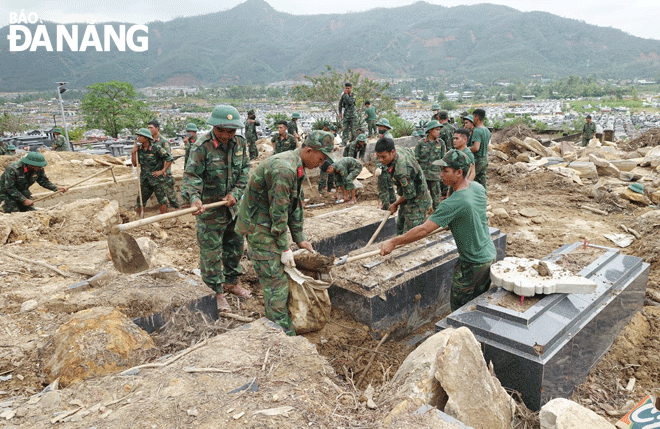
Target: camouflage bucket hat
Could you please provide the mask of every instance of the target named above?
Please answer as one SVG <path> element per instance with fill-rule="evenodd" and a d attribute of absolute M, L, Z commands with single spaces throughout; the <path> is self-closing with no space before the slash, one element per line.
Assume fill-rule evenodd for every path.
<path fill-rule="evenodd" d="M 640 194 L 644 194 L 644 188 L 643 184 L 636 182 L 629 185 L 628 188 L 629 189 L 635 192 Z"/>
<path fill-rule="evenodd" d="M 467 155 L 461 151 L 454 149 L 452 149 L 440 160 L 435 161 L 431 164 L 443 167 L 448 167 L 452 168 L 456 170 L 460 169 L 466 174 L 468 170 L 471 163 Z"/>
<path fill-rule="evenodd" d="M 366 137 L 365 134 L 359 134 L 356 140 L 359 141 L 365 142 L 366 141 Z"/>
<path fill-rule="evenodd" d="M 62 130 L 58 127 L 56 127 L 52 129 L 52 131 L 53 133 L 57 133 L 62 134 Z"/>
<path fill-rule="evenodd" d="M 146 137 L 151 140 L 153 140 L 153 137 L 150 131 L 146 128 L 140 128 L 140 129 L 137 133 L 137 135 L 140 135 Z"/>
<path fill-rule="evenodd" d="M 435 128 L 439 128 L 442 127 L 442 123 L 441 125 L 437 120 L 434 120 L 430 121 L 426 124 L 425 131 L 427 133 L 431 130 Z"/>
<path fill-rule="evenodd" d="M 9 144 L 8 146 L 8 150 L 13 151 L 17 150 L 16 149 L 16 146 L 12 144 Z"/>
<path fill-rule="evenodd" d="M 433 104 L 431 108 L 431 110 L 440 110 L 440 105 L 436 103 L 437 104 Z"/>
<path fill-rule="evenodd" d="M 473 123 L 474 125 L 474 120 L 473 115 L 468 115 L 463 118 Z"/>
<path fill-rule="evenodd" d="M 229 129 L 233 129 L 244 128 L 244 123 L 240 120 L 240 115 L 235 107 L 228 105 L 218 105 L 213 109 L 212 113 L 206 123 L 212 126 Z"/>
<path fill-rule="evenodd" d="M 300 114 L 296 112 L 297 113 L 293 113 L 292 115 L 292 119 L 300 119 L 301 117 L 301 115 Z"/>
<path fill-rule="evenodd" d="M 186 127 L 186 131 L 195 131 L 195 132 L 199 131 L 199 130 L 195 123 L 188 123 Z"/>
<path fill-rule="evenodd" d="M 334 150 L 334 137 L 332 133 L 320 130 L 316 130 L 311 133 L 306 142 L 306 145 L 312 148 L 321 152 L 327 156 L 331 156 Z"/>
<path fill-rule="evenodd" d="M 392 128 L 387 118 L 382 118 L 376 123 L 377 127 L 378 125 L 383 126 L 389 129 L 391 129 Z"/>
<path fill-rule="evenodd" d="M 44 155 L 38 152 L 30 152 L 20 160 L 25 164 L 30 165 L 38 167 L 44 167 L 47 165 L 47 161 L 45 159 Z"/>

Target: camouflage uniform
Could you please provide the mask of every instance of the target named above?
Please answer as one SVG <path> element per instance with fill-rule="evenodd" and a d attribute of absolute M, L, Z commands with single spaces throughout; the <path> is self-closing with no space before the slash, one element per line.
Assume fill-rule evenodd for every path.
<path fill-rule="evenodd" d="M 143 205 L 146 207 L 147 202 L 153 192 L 156 197 L 159 204 L 162 205 L 167 203 L 167 195 L 165 189 L 167 185 L 167 178 L 162 175 L 154 178 L 152 173 L 163 169 L 165 162 L 172 161 L 171 155 L 161 146 L 150 141 L 146 151 L 140 144 L 137 151 L 138 164 L 140 165 L 140 185 L 142 192 Z M 140 196 L 138 195 L 136 199 L 136 205 L 140 207 Z"/>
<path fill-rule="evenodd" d="M 366 150 L 366 142 L 362 142 L 362 146 L 358 146 L 358 142 L 357 140 L 353 142 L 346 146 L 343 152 L 343 157 L 350 157 L 364 161 Z"/>
<path fill-rule="evenodd" d="M 443 189 L 441 175 L 441 168 L 431 164 L 435 161 L 442 159 L 446 152 L 444 143 L 440 138 L 436 141 L 430 141 L 428 136 L 419 140 L 415 148 L 415 157 L 421 168 L 424 174 L 429 191 L 432 198 L 432 206 L 434 210 L 441 201 L 442 195 L 444 194 Z"/>
<path fill-rule="evenodd" d="M 188 143 L 185 143 L 184 167 L 184 170 L 187 165 L 191 150 L 194 145 L 196 141 L 196 135 L 188 138 Z"/>
<path fill-rule="evenodd" d="M 32 211 L 35 210 L 34 206 L 25 206 L 23 201 L 33 198 L 29 189 L 35 181 L 45 188 L 54 191 L 57 189 L 56 185 L 49 181 L 43 169 L 36 171 L 29 171 L 27 166 L 21 160 L 10 163 L 0 177 L 0 199 L 3 203 L 3 209 L 5 213 Z"/>
<path fill-rule="evenodd" d="M 356 159 L 352 157 L 345 157 L 333 163 L 335 180 L 338 187 L 343 186 L 348 191 L 355 189 L 354 181 L 362 170 L 362 164 Z"/>
<path fill-rule="evenodd" d="M 271 142 L 274 143 L 274 154 L 278 154 L 286 151 L 293 150 L 297 149 L 297 143 L 295 137 L 287 132 L 287 133 L 284 139 L 282 139 L 279 133 L 271 138 Z"/>
<path fill-rule="evenodd" d="M 60 134 L 57 139 L 53 141 L 52 146 L 52 150 L 55 151 L 68 151 L 69 149 L 66 139 L 63 135 Z"/>
<path fill-rule="evenodd" d="M 264 292 L 265 316 L 282 326 L 288 335 L 295 335 L 295 330 L 288 313 L 287 304 L 289 290 L 288 279 L 280 260 L 281 254 L 289 248 L 289 242 L 287 234 L 287 225 L 294 242 L 298 243 L 307 240 L 303 231 L 302 184 L 304 177 L 304 170 L 299 149 L 274 155 L 260 164 L 251 176 L 243 199 L 240 204 L 236 231 L 246 236 L 252 262 Z"/>
<path fill-rule="evenodd" d="M 371 106 L 366 108 L 364 112 L 366 116 L 366 119 L 368 131 L 368 136 L 371 137 L 377 135 L 377 129 L 376 125 L 377 118 L 375 106 Z"/>
<path fill-rule="evenodd" d="M 191 205 L 198 200 L 205 204 L 219 201 L 229 194 L 233 195 L 236 200 L 240 202 L 247 184 L 249 172 L 249 156 L 246 140 L 241 136 L 234 136 L 226 146 L 216 140 L 212 130 L 202 134 L 192 148 L 189 161 L 183 174 L 182 193 L 188 197 Z M 206 210 L 203 214 L 196 216 L 197 238 L 200 250 L 200 268 L 203 281 L 217 293 L 223 293 L 223 284 L 236 284 L 236 279 L 241 273 L 240 260 L 243 254 L 244 237 L 235 232 L 236 217 L 238 210 L 238 205 L 231 207 L 224 206 Z"/>
<path fill-rule="evenodd" d="M 164 177 L 165 191 L 167 199 L 172 207 L 176 209 L 180 208 L 180 204 L 175 190 L 175 181 L 171 172 L 171 168 L 168 168 L 165 176 Z M 164 148 L 171 157 L 171 146 L 169 140 L 159 135 L 158 139 L 153 141 L 157 144 Z"/>
<path fill-rule="evenodd" d="M 397 235 L 401 235 L 414 227 L 422 224 L 426 219 L 426 211 L 431 206 L 432 202 L 426 183 L 423 171 L 415 159 L 413 151 L 409 148 L 401 147 L 403 148 L 397 148 L 395 157 L 388 167 L 387 171 L 392 176 L 392 181 L 397 187 L 397 194 L 406 198 L 406 202 L 402 204 L 398 207 L 397 227 Z"/>
<path fill-rule="evenodd" d="M 388 167 L 387 167 L 378 161 L 376 163 L 376 168 L 380 168 L 382 173 L 377 180 L 377 187 L 379 198 L 382 204 L 382 209 L 387 210 L 391 204 L 396 201 L 396 193 L 395 193 Z M 388 130 L 381 136 L 393 139 L 392 135 Z"/>
<path fill-rule="evenodd" d="M 9 150 L 8 146 L 1 138 L 0 141 L 0 155 L 9 155 L 11 154 Z"/>
<path fill-rule="evenodd" d="M 339 106 L 339 114 L 342 115 L 342 141 L 345 146 L 348 142 L 356 139 L 357 135 L 356 131 L 357 129 L 357 117 L 355 109 L 355 97 L 353 93 L 349 94 L 343 93 L 340 99 Z M 349 130 L 350 132 L 350 140 L 349 137 Z"/>
<path fill-rule="evenodd" d="M 596 126 L 594 122 L 589 123 L 585 122 L 583 126 L 582 137 L 582 146 L 587 146 L 589 142 L 593 137 L 596 131 Z"/>
<path fill-rule="evenodd" d="M 287 124 L 287 133 L 294 137 L 295 140 L 295 134 L 299 134 L 298 129 L 297 123 L 292 119 Z M 291 150 L 295 149 L 295 147 L 292 149 Z"/>
<path fill-rule="evenodd" d="M 444 142 L 445 148 L 445 152 L 446 152 L 454 148 L 453 146 L 453 142 L 454 128 L 448 123 L 446 123 L 442 126 L 439 137 Z"/>
<path fill-rule="evenodd" d="M 246 138 L 249 150 L 249 156 L 250 160 L 258 158 L 258 149 L 256 143 L 258 137 L 257 134 L 256 127 L 261 125 L 258 121 L 252 121 L 248 119 L 245 123 L 245 138 Z"/>
<path fill-rule="evenodd" d="M 320 195 L 327 187 L 327 191 L 330 192 L 335 188 L 335 180 L 334 175 L 330 175 L 326 172 L 320 171 L 318 189 Z"/>

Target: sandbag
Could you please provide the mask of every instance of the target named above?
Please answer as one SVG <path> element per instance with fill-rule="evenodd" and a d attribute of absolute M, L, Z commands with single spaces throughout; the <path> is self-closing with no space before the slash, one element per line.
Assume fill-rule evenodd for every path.
<path fill-rule="evenodd" d="M 285 266 L 284 269 L 289 277 L 289 295 L 287 305 L 296 333 L 299 334 L 314 332 L 322 329 L 330 318 L 331 310 L 331 301 L 327 290 L 331 283 L 315 279 L 303 274 L 295 268 Z"/>

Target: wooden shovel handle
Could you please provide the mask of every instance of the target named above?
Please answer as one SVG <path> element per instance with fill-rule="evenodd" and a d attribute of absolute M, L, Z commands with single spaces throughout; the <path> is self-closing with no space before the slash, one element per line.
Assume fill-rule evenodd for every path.
<path fill-rule="evenodd" d="M 163 220 L 179 217 L 197 211 L 197 207 L 192 207 L 190 208 L 154 216 L 123 224 L 117 225 L 114 227 L 119 231 L 125 231 Z M 212 203 L 202 206 L 206 209 L 214 208 L 227 205 L 229 201 L 220 201 L 218 202 Z"/>
<path fill-rule="evenodd" d="M 102 170 L 83 179 L 71 185 L 66 188 L 68 190 L 76 186 L 109 170 L 112 170 L 112 166 Z M 33 200 L 34 203 L 50 198 L 58 194 L 64 192 L 62 191 L 57 191 L 55 192 L 39 198 L 35 200 Z M 113 174 L 113 179 L 114 177 L 114 172 Z"/>
<path fill-rule="evenodd" d="M 392 214 L 388 211 L 387 215 L 386 216 L 376 230 L 365 247 L 367 247 L 371 245 L 377 237 L 380 232 L 383 228 L 385 224 Z"/>

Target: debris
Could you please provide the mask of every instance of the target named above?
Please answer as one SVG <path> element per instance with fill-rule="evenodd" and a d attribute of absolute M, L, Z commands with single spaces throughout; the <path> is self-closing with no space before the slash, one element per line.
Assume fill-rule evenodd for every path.
<path fill-rule="evenodd" d="M 37 308 L 38 306 L 38 302 L 34 299 L 30 299 L 32 300 L 25 301 L 21 306 L 20 312 L 23 313 L 31 311 Z"/>
<path fill-rule="evenodd" d="M 219 310 L 218 315 L 223 317 L 230 318 L 240 321 L 244 322 L 249 323 L 253 322 L 255 319 L 238 315 L 232 313 L 220 312 Z"/>
<path fill-rule="evenodd" d="M 592 212 L 598 214 L 604 215 L 608 215 L 608 212 L 605 211 L 600 209 L 584 205 L 581 205 L 581 208 Z"/>
<path fill-rule="evenodd" d="M 633 241 L 635 237 L 630 234 L 626 234 L 616 233 L 614 234 L 604 234 L 604 237 L 615 243 L 619 247 L 624 248 L 629 246 Z"/>
<path fill-rule="evenodd" d="M 540 421 L 542 429 L 566 429 L 579 427 L 581 429 L 614 429 L 614 426 L 609 423 L 606 419 L 600 416 L 593 411 L 583 407 L 575 402 L 562 398 L 557 398 L 552 400 L 543 406 L 539 414 Z"/>
<path fill-rule="evenodd" d="M 532 207 L 525 207 L 519 210 L 520 215 L 526 217 L 531 218 L 540 216 L 540 212 L 536 209 Z"/>
<path fill-rule="evenodd" d="M 230 373 L 233 371 L 217 368 L 202 368 L 188 367 L 184 367 L 183 370 L 188 373 Z"/>
<path fill-rule="evenodd" d="M 21 257 L 9 252 L 5 251 L 4 250 L 3 254 L 7 256 L 18 260 L 23 262 L 32 263 L 49 269 L 64 277 L 70 277 L 70 275 L 44 262 L 40 261 L 33 260 Z"/>
<path fill-rule="evenodd" d="M 376 353 L 382 344 L 385 342 L 389 335 L 389 332 L 383 336 L 371 355 L 371 356 L 357 383 L 355 385 L 356 388 L 358 388 L 368 372 L 368 371 L 372 364 L 376 355 Z"/>
<path fill-rule="evenodd" d="M 283 416 L 288 418 L 291 411 L 293 411 L 294 407 L 288 406 L 282 406 L 282 407 L 260 410 L 254 412 L 254 414 L 261 414 L 267 416 Z"/>

